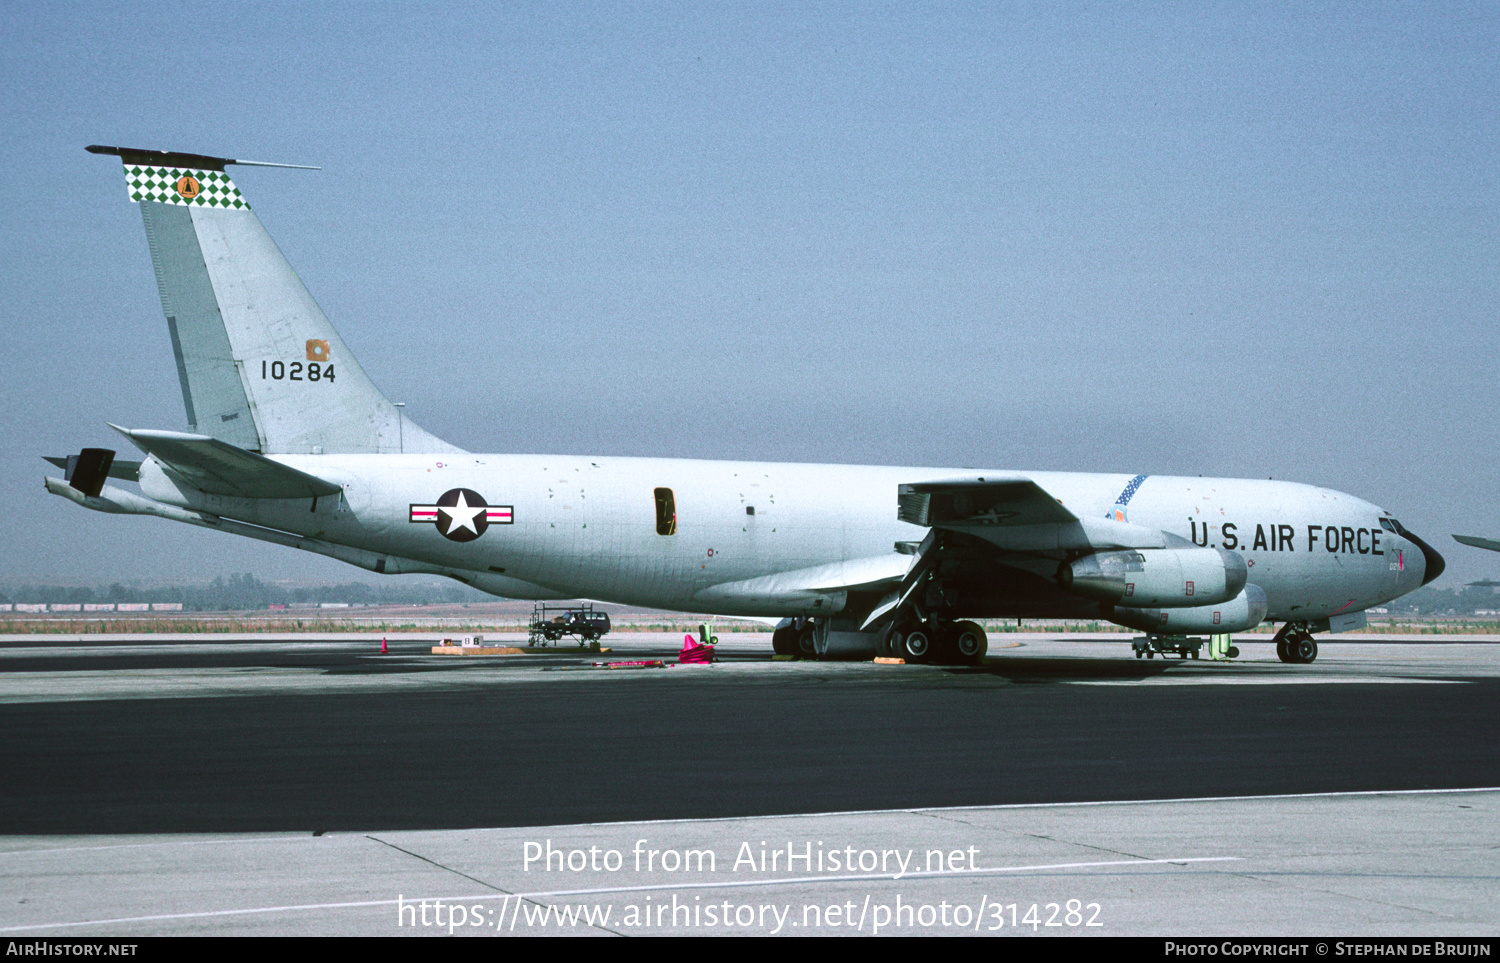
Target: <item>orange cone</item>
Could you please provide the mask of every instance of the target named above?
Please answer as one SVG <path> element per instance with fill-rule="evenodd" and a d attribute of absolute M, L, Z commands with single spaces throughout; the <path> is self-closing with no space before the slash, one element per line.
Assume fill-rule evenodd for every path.
<path fill-rule="evenodd" d="M 382 643 L 381 654 L 388 654 L 387 640 L 383 636 Z"/>

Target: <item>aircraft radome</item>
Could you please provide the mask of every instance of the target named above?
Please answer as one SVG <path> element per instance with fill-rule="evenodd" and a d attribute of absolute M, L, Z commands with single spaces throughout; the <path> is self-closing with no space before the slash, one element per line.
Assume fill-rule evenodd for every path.
<path fill-rule="evenodd" d="M 1108 474 L 470 453 L 424 431 L 376 390 L 224 170 L 228 165 L 255 163 L 211 156 L 94 146 L 89 151 L 121 157 L 131 199 L 140 205 L 191 431 L 115 429 L 145 454 L 143 461 L 120 461 L 107 449 L 87 449 L 64 461 L 67 478 L 46 478 L 46 489 L 96 511 L 157 516 L 323 554 L 378 573 L 438 573 L 499 596 L 524 599 L 582 598 L 706 614 L 782 619 L 772 639 L 776 651 L 809 655 L 872 651 L 913 661 L 975 662 L 985 655 L 984 617 L 1102 619 L 1162 637 L 1194 633 L 1227 634 L 1279 620 L 1278 651 L 1285 662 L 1310 662 L 1318 652 L 1312 633 L 1360 628 L 1364 610 L 1409 592 L 1441 573 L 1443 558 L 1381 507 L 1339 491 L 1282 481 Z M 106 477 L 137 482 L 139 492 L 106 483 Z"/>

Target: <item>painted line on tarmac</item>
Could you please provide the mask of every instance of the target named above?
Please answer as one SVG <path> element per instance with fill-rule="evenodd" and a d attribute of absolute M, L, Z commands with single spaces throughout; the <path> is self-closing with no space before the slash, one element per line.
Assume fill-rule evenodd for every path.
<path fill-rule="evenodd" d="M 305 833 L 294 836 L 275 835 L 267 836 L 252 836 L 244 838 L 227 837 L 170 841 L 170 842 L 127 843 L 69 847 L 56 847 L 44 849 L 26 849 L 0 850 L 0 860 L 6 857 L 99 851 L 109 851 L 157 847 L 214 846 L 254 843 L 303 842 L 307 837 Z"/>
<path fill-rule="evenodd" d="M 558 824 L 553 827 L 524 827 L 530 829 L 669 825 L 673 824 L 762 822 L 777 820 L 834 817 L 942 813 L 971 811 L 982 812 L 1009 810 L 1194 803 L 1243 802 L 1270 800 L 1434 795 L 1468 793 L 1500 793 L 1500 786 L 1482 787 L 1427 789 L 1343 791 L 1232 796 L 1161 798 L 1042 803 L 1024 803 L 836 811 L 730 817 L 716 817 L 610 821 Z M 521 827 L 496 827 L 469 831 L 480 832 L 509 832 Z"/>
<path fill-rule="evenodd" d="M 1180 866 L 1204 863 L 1239 861 L 1244 857 L 1194 857 L 1159 859 L 1140 859 L 983 868 L 937 872 L 916 872 L 894 877 L 890 874 L 864 874 L 673 884 L 669 883 L 516 893 L 486 893 L 475 895 L 434 896 L 377 900 L 288 905 L 50 923 L 0 927 L 0 934 L 60 928 L 218 918 L 236 916 L 399 906 L 441 900 L 452 904 L 499 900 L 525 900 L 659 891 L 724 890 L 821 883 L 870 882 L 994 876 L 1018 873 L 1081 869 L 1168 865 Z"/>
<path fill-rule="evenodd" d="M 1433 679 L 1401 678 L 1382 676 L 1363 678 L 1291 676 L 1280 677 L 1260 676 L 1249 678 L 1234 678 L 1212 677 L 1190 678 L 1157 676 L 1133 680 L 1055 680 L 1070 685 L 1099 686 L 1139 686 L 1144 685 L 1163 686 L 1228 685 L 1300 685 L 1345 684 L 1467 684 L 1473 680 L 1461 679 Z"/>

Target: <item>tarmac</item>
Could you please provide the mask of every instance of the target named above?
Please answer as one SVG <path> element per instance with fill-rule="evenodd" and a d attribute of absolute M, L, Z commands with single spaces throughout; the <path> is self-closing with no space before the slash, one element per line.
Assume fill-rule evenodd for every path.
<path fill-rule="evenodd" d="M 1281 665 L 1265 641 L 1243 641 L 1235 662 L 1131 659 L 1127 637 L 993 636 L 991 657 L 978 669 L 770 660 L 765 636 L 724 637 L 717 665 L 646 668 L 594 665 L 669 658 L 680 638 L 619 633 L 604 640 L 613 651 L 467 657 L 430 655 L 434 635 L 392 637 L 384 657 L 377 638 L 4 638 L 0 648 L 0 932 L 11 938 L 181 935 L 896 934 L 1489 938 L 1500 929 L 1500 698 L 1500 646 L 1475 637 L 1327 640 L 1313 666 Z"/>

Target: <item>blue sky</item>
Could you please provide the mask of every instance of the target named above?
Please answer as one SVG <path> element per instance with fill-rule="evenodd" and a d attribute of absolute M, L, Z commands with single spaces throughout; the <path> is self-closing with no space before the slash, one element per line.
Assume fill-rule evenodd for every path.
<path fill-rule="evenodd" d="M 1495 429 L 1500 11 L 1495 5 L 787 4 L 6 4 L 0 9 L 0 311 L 7 356 L 0 368 L 0 481 L 12 508 L 0 525 L 0 579 L 102 580 L 227 574 L 345 579 L 361 574 L 336 563 L 158 522 L 88 514 L 42 492 L 43 455 L 116 443 L 103 423 L 181 429 L 184 415 L 137 210 L 126 198 L 117 161 L 83 152 L 93 142 L 322 165 L 322 172 L 234 168 L 234 178 L 376 382 L 424 426 L 469 449 L 1289 478 L 1339 488 L 1384 505 L 1449 557 L 1447 585 L 1500 572 L 1500 557 L 1455 545 L 1452 530 L 1499 537 Z"/>

